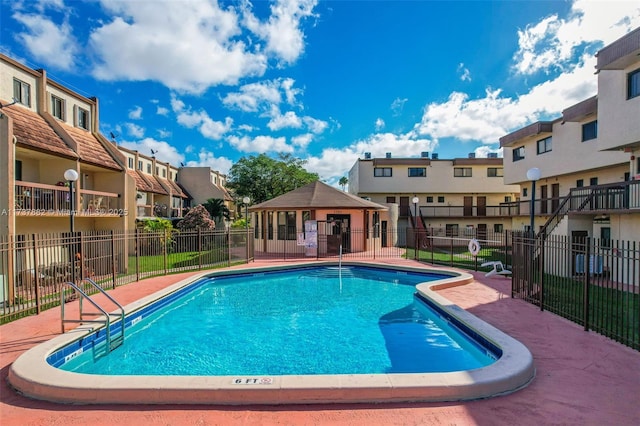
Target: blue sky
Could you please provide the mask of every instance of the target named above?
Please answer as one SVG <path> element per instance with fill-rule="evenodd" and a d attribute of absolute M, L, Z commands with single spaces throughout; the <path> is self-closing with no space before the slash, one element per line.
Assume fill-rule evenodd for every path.
<path fill-rule="evenodd" d="M 612 1 L 332 1 L 298 0 L 260 1 L 154 0 L 131 1 L 119 0 L 0 0 L 0 51 L 30 67 L 47 69 L 49 77 L 85 95 L 99 97 L 101 130 L 107 137 L 114 132 L 117 143 L 155 157 L 173 164 L 207 165 L 226 174 L 235 160 L 248 155 L 288 153 L 307 161 L 306 169 L 319 173 L 322 179 L 334 185 L 366 151 L 377 157 L 391 151 L 394 157 L 419 156 L 422 151 L 437 152 L 441 158 L 465 157 L 472 152 L 481 157 L 499 151 L 499 137 L 535 121 L 558 117 L 563 109 L 596 94 L 595 52 L 640 25 L 640 2 L 636 0 Z"/>

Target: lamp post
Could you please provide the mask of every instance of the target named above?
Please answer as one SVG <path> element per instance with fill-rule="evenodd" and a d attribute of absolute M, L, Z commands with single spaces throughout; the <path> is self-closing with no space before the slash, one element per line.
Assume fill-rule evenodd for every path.
<path fill-rule="evenodd" d="M 540 169 L 535 167 L 528 170 L 526 174 L 527 178 L 532 182 L 531 195 L 530 220 L 530 232 L 532 237 L 535 237 L 534 221 L 535 211 L 535 189 L 536 181 L 540 179 L 541 175 Z"/>
<path fill-rule="evenodd" d="M 419 199 L 416 195 L 412 199 L 412 201 L 414 205 L 414 223 L 413 221 L 414 227 L 414 259 L 417 259 L 418 255 L 418 246 L 417 223 L 418 225 L 417 211 Z"/>
<path fill-rule="evenodd" d="M 249 243 L 249 227 L 248 206 L 250 202 L 250 198 L 248 196 L 244 196 L 242 200 L 244 204 L 245 208 L 245 217 L 246 239 L 246 244 L 247 264 L 249 261 L 249 256 L 250 252 Z"/>
<path fill-rule="evenodd" d="M 75 202 L 74 185 L 78 178 L 78 172 L 74 169 L 69 169 L 64 172 L 64 179 L 69 182 L 69 202 L 70 232 L 69 258 L 70 260 L 72 282 L 76 283 L 76 273 L 75 256 L 76 250 L 74 242 L 75 237 L 74 234 L 75 229 L 74 228 Z"/>

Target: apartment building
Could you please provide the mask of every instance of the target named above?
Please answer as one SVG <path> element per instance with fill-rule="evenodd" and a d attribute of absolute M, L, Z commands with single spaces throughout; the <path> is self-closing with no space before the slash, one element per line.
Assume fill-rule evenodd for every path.
<path fill-rule="evenodd" d="M 494 155 L 490 158 L 477 158 L 471 153 L 468 158 L 440 159 L 436 153 L 430 158 L 428 153 L 424 152 L 420 157 L 410 158 L 395 158 L 388 152 L 385 158 L 371 158 L 370 153 L 365 153 L 364 158 L 358 159 L 349 172 L 349 192 L 377 203 L 387 205 L 398 204 L 397 226 L 401 229 L 413 225 L 413 217 L 422 218 L 414 223 L 417 228 L 423 227 L 439 229 L 446 229 L 447 235 L 454 236 L 466 234 L 470 231 L 482 233 L 487 230 L 500 232 L 511 227 L 511 207 L 519 193 L 519 185 L 506 185 L 503 180 L 503 160 Z"/>
<path fill-rule="evenodd" d="M 188 193 L 177 182 L 179 169 L 171 164 L 159 161 L 153 155 L 147 156 L 137 151 L 118 146 L 119 150 L 125 158 L 126 168 L 126 173 L 129 177 L 130 192 L 135 194 L 134 212 L 129 219 L 130 227 L 135 225 L 135 221 L 157 217 L 168 218 L 178 218 L 183 216 L 184 209 L 188 206 L 190 197 Z"/>
<path fill-rule="evenodd" d="M 533 123 L 500 138 L 500 144 L 504 151 L 504 180 L 507 184 L 521 187 L 521 203 L 511 225 L 514 229 L 529 229 L 532 198 L 534 202 L 534 231 L 576 237 L 591 237 L 609 239 L 636 240 L 640 237 L 640 28 L 597 52 L 598 94 L 566 109 L 558 119 Z M 527 172 L 534 169 L 540 170 L 533 192 L 535 174 L 527 176 Z"/>
<path fill-rule="evenodd" d="M 192 205 L 205 204 L 208 199 L 221 199 L 231 214 L 232 221 L 236 208 L 234 199 L 226 188 L 227 176 L 208 167 L 182 167 L 178 170 L 177 179 L 181 186 L 189 193 L 192 198 Z"/>
<path fill-rule="evenodd" d="M 126 229 L 126 216 L 129 208 L 122 157 L 99 132 L 98 99 L 85 97 L 48 78 L 46 71 L 31 69 L 4 55 L 0 56 L 0 179 L 0 235 L 26 234 L 48 232 L 65 232 L 70 230 L 70 212 L 74 213 L 76 231 L 91 230 Z M 72 192 L 69 177 L 75 178 Z"/>

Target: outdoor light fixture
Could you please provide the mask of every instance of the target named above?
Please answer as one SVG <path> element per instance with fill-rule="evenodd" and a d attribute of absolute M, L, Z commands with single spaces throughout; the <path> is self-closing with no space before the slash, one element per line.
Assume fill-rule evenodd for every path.
<path fill-rule="evenodd" d="M 64 179 L 69 182 L 69 203 L 70 207 L 69 211 L 70 221 L 70 232 L 74 233 L 74 223 L 75 205 L 75 201 L 74 184 L 78 179 L 79 176 L 77 171 L 74 169 L 69 169 L 64 172 Z"/>
<path fill-rule="evenodd" d="M 534 222 L 535 202 L 535 189 L 536 181 L 540 179 L 541 175 L 540 169 L 535 167 L 528 170 L 526 174 L 528 180 L 532 181 L 531 201 L 530 214 L 530 231 L 532 236 L 535 236 Z"/>

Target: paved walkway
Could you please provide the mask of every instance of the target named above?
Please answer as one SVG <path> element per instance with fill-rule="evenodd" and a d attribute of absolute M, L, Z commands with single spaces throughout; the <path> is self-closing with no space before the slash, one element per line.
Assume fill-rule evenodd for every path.
<path fill-rule="evenodd" d="M 0 326 L 0 425 L 152 425 L 498 425 L 640 425 L 640 353 L 594 333 L 586 332 L 579 326 L 524 302 L 509 297 L 510 279 L 502 277 L 485 278 L 483 273 L 475 273 L 476 282 L 463 286 L 440 291 L 445 297 L 524 343 L 533 354 L 538 375 L 527 388 L 509 395 L 462 403 L 444 403 L 352 405 L 261 406 L 241 407 L 108 405 L 100 406 L 61 405 L 27 399 L 15 393 L 6 381 L 9 365 L 25 350 L 60 333 L 59 309 L 48 310 L 43 313 Z M 118 301 L 127 304 L 155 291 L 194 274 L 186 273 L 150 279 L 121 287 L 111 292 Z M 376 262 L 417 265 L 414 261 L 399 259 L 383 259 Z M 69 314 L 77 313 L 77 302 L 66 304 Z M 249 267 L 283 262 L 252 262 Z"/>

